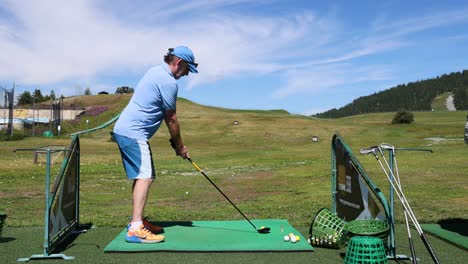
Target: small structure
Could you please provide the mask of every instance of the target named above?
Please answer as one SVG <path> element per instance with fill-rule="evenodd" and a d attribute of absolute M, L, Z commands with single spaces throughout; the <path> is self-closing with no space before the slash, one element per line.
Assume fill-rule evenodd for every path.
<path fill-rule="evenodd" d="M 239 125 L 239 122 L 238 121 L 234 121 L 233 124 L 234 125 Z"/>
<path fill-rule="evenodd" d="M 317 136 L 313 136 L 312 138 L 312 142 L 319 142 L 319 137 Z"/>
<path fill-rule="evenodd" d="M 467 116 L 467 120 L 464 131 L 464 138 L 465 144 L 468 144 L 468 114 Z"/>

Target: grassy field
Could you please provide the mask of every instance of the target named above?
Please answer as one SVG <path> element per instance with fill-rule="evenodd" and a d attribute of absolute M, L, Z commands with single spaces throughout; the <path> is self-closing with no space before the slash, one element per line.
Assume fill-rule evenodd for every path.
<path fill-rule="evenodd" d="M 339 132 L 358 157 L 373 179 L 384 192 L 388 193 L 389 185 L 373 157 L 358 155 L 360 148 L 379 144 L 383 142 L 390 143 L 398 147 L 428 147 L 434 150 L 433 154 L 420 152 L 398 152 L 399 166 L 405 192 L 416 215 L 421 223 L 457 218 L 468 219 L 468 187 L 467 166 L 468 148 L 462 141 L 466 112 L 414 112 L 415 122 L 409 125 L 390 125 L 393 113 L 370 114 L 336 119 L 318 119 L 288 114 L 283 111 L 241 111 L 202 106 L 180 98 L 178 102 L 178 114 L 184 140 L 194 161 L 203 168 L 213 181 L 251 218 L 271 218 L 288 219 L 293 226 L 306 228 L 315 214 L 322 207 L 331 207 L 330 139 L 335 132 Z M 157 174 L 147 206 L 146 215 L 155 220 L 217 220 L 242 218 L 189 163 L 175 156 L 168 142 L 169 134 L 164 124 L 151 142 Z M 126 225 L 131 208 L 131 183 L 126 179 L 117 146 L 110 139 L 109 128 L 81 137 L 81 221 L 99 226 L 122 227 Z M 33 164 L 32 152 L 12 152 L 15 148 L 70 144 L 70 137 L 64 136 L 60 138 L 47 139 L 36 137 L 18 141 L 0 142 L 0 209 L 9 215 L 7 222 L 9 227 L 39 226 L 43 224 L 45 166 Z M 107 105 L 109 110 L 97 116 L 87 116 L 74 124 L 63 125 L 65 132 L 69 133 L 86 129 L 85 119 L 89 119 L 91 127 L 106 121 L 119 112 L 129 99 L 127 95 L 101 95 L 80 98 L 85 106 L 96 105 Z M 397 222 L 403 222 L 401 211 L 397 205 Z M 319 136 L 320 143 L 312 143 L 311 136 Z M 427 140 L 427 138 L 439 138 L 444 140 Z M 60 166 L 54 165 L 55 170 Z"/>

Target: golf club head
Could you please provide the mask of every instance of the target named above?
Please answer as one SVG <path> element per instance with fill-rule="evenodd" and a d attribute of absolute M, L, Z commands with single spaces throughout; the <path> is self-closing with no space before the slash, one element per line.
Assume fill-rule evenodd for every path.
<path fill-rule="evenodd" d="M 392 145 L 387 143 L 382 143 L 380 146 L 382 149 L 393 150 L 396 148 Z"/>
<path fill-rule="evenodd" d="M 269 233 L 270 232 L 270 228 L 268 227 L 263 227 L 259 229 L 258 228 L 257 232 L 263 234 Z"/>
<path fill-rule="evenodd" d="M 375 146 L 374 146 L 367 148 L 363 148 L 360 150 L 360 154 L 362 155 L 369 154 L 371 153 L 375 155 L 376 153 L 376 149 L 379 147 Z"/>

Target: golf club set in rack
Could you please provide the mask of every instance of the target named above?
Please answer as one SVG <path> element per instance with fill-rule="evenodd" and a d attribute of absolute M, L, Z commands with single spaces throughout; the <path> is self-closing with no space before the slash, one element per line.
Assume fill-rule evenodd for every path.
<path fill-rule="evenodd" d="M 392 220 L 393 223 L 393 194 L 396 193 L 403 207 L 403 211 L 408 235 L 409 246 L 411 251 L 411 257 L 412 263 L 417 263 L 417 259 L 411 234 L 409 219 L 412 222 L 414 227 L 417 231 L 422 241 L 429 253 L 434 263 L 440 263 L 437 256 L 422 229 L 402 189 L 396 157 L 396 150 L 409 151 L 427 151 L 431 152 L 433 150 L 413 148 L 396 148 L 392 145 L 383 142 L 380 146 L 374 146 L 367 148 L 360 149 L 360 154 L 364 155 L 368 154 L 372 154 L 380 165 L 391 186 L 390 191 L 390 201 Z M 389 163 L 385 157 L 384 151 L 389 151 Z M 386 168 L 379 157 L 379 153 L 386 165 Z M 396 249 L 393 244 L 393 251 Z M 395 251 L 391 253 L 395 256 Z M 392 230 L 392 235 L 394 235 L 394 231 Z"/>

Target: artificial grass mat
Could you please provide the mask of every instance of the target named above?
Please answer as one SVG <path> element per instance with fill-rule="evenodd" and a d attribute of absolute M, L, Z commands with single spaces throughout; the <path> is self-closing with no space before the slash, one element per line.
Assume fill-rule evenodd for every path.
<path fill-rule="evenodd" d="M 76 264 L 84 264 L 97 263 L 101 264 L 146 263 L 170 264 L 179 263 L 202 264 L 211 263 L 236 264 L 240 263 L 263 264 L 308 263 L 330 264 L 343 263 L 343 255 L 346 251 L 346 247 L 339 250 L 315 247 L 313 252 L 217 252 L 188 252 L 164 251 L 125 253 L 106 253 L 102 250 L 123 228 L 100 226 L 91 229 L 87 232 L 79 234 L 74 240 L 70 240 L 61 250 L 53 253 L 62 253 L 68 256 L 74 256 L 75 260 L 71 261 L 51 260 L 36 260 L 29 262 L 35 264 L 65 263 Z M 16 263 L 17 258 L 29 256 L 43 252 L 43 226 L 11 227 L 7 224 L 0 239 L 0 263 Z M 428 235 L 429 240 L 439 258 L 441 263 L 465 263 L 468 258 L 468 252 L 435 237 Z M 396 224 L 397 254 L 410 255 L 407 232 L 404 224 Z M 417 237 L 416 230 L 412 230 L 417 257 L 421 260 L 417 263 L 432 263 L 431 258 L 421 240 Z M 293 226 L 306 237 L 310 228 L 305 225 Z M 388 264 L 410 264 L 412 261 L 394 261 L 390 260 Z"/>
<path fill-rule="evenodd" d="M 313 251 L 313 248 L 301 234 L 285 220 L 273 219 L 252 220 L 252 222 L 258 229 L 263 226 L 271 228 L 270 233 L 264 234 L 258 233 L 246 220 L 226 221 L 196 221 L 174 222 L 159 222 L 154 223 L 164 228 L 165 241 L 160 243 L 145 244 L 137 243 L 127 243 L 125 240 L 126 232 L 126 228 L 113 240 L 104 249 L 105 252 L 133 252 L 156 251 L 208 252 L 221 252 L 225 251 L 232 252 L 266 252 L 289 251 Z M 299 236 L 300 240 L 296 243 L 284 242 L 283 237 L 291 232 Z"/>
<path fill-rule="evenodd" d="M 442 224 L 422 224 L 421 226 L 423 230 L 448 242 L 463 249 L 468 250 L 468 231 L 466 223 L 444 223 Z"/>

